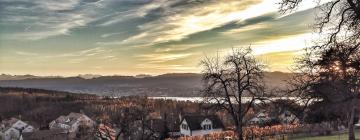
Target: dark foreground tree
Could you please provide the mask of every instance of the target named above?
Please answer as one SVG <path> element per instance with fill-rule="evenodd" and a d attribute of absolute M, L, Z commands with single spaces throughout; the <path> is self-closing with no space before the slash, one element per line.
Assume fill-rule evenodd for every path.
<path fill-rule="evenodd" d="M 359 89 L 359 57 L 360 53 L 359 49 L 360 39 L 360 0 L 333 0 L 321 5 L 317 5 L 320 12 L 317 16 L 317 23 L 315 24 L 315 28 L 322 37 L 322 40 L 317 40 L 318 45 L 311 48 L 308 54 L 300 62 L 297 70 L 301 73 L 293 79 L 292 83 L 294 88 L 293 90 L 303 94 L 307 101 L 315 99 L 320 99 L 323 105 L 335 104 L 337 107 L 341 106 L 349 112 L 348 118 L 349 136 L 349 140 L 354 140 L 355 136 L 353 131 L 353 127 L 354 114 L 356 110 L 356 103 L 358 103 Z M 296 9 L 303 0 L 282 0 L 280 10 L 285 13 Z"/>
<path fill-rule="evenodd" d="M 306 54 L 304 58 L 300 59 L 299 64 L 296 70 L 299 72 L 293 79 L 291 83 L 292 86 L 291 91 L 296 93 L 308 104 L 312 104 L 316 103 L 327 107 L 331 107 L 334 112 L 340 109 L 347 112 L 349 135 L 349 140 L 355 140 L 354 129 L 354 115 L 360 103 L 360 45 L 346 44 L 337 44 L 334 46 L 326 49 L 322 48 L 313 48 Z"/>
<path fill-rule="evenodd" d="M 319 42 L 321 46 L 330 46 L 340 42 L 348 42 L 352 44 L 356 44 L 360 43 L 360 0 L 333 0 L 322 5 L 318 5 L 319 12 L 317 15 L 317 22 L 315 25 L 315 29 L 323 36 L 324 42 Z M 280 11 L 284 13 L 290 12 L 294 10 L 299 7 L 300 3 L 304 2 L 306 0 L 283 0 L 280 3 Z M 318 0 L 319 3 L 326 0 Z"/>
<path fill-rule="evenodd" d="M 204 90 L 203 90 L 206 101 L 214 103 L 219 107 L 226 110 L 231 116 L 236 128 L 236 132 L 238 139 L 243 140 L 242 128 L 244 123 L 244 116 L 249 110 L 257 99 L 261 99 L 264 92 L 263 75 L 263 71 L 264 65 L 258 62 L 252 54 L 250 48 L 246 49 L 241 48 L 239 49 L 233 49 L 233 52 L 229 55 L 223 58 L 218 57 L 212 58 L 208 58 L 204 59 L 201 63 L 203 67 L 203 72 Z M 252 98 L 249 102 L 245 103 L 241 97 L 246 97 L 244 96 Z"/>

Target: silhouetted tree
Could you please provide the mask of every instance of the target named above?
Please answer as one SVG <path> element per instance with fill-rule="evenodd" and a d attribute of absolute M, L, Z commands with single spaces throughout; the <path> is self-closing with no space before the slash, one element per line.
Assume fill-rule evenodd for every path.
<path fill-rule="evenodd" d="M 300 72 L 293 80 L 292 84 L 295 90 L 303 94 L 308 103 L 312 99 L 320 99 L 326 105 L 329 103 L 335 104 L 349 110 L 348 124 L 349 130 L 349 139 L 352 140 L 356 138 L 353 132 L 353 125 L 354 113 L 356 109 L 355 105 L 359 91 L 359 63 L 360 25 L 360 0 L 334 0 L 322 5 L 317 5 L 320 10 L 315 27 L 321 35 L 326 35 L 321 38 L 326 40 L 319 45 L 312 47 L 300 62 L 298 68 L 297 68 Z M 280 10 L 285 13 L 296 9 L 303 0 L 282 0 Z"/>
<path fill-rule="evenodd" d="M 244 122 L 244 117 L 254 103 L 256 99 L 262 99 L 259 97 L 263 96 L 264 91 L 263 78 L 263 71 L 264 65 L 258 62 L 252 54 L 250 48 L 245 49 L 241 48 L 237 49 L 233 49 L 232 54 L 228 55 L 223 59 L 218 56 L 214 58 L 208 58 L 204 59 L 201 63 L 203 67 L 203 80 L 205 85 L 203 90 L 205 99 L 210 102 L 215 102 L 217 106 L 226 110 L 230 114 L 235 125 L 238 139 L 243 140 L 243 134 L 242 129 Z M 242 106 L 242 96 L 251 97 L 251 101 L 244 106 Z"/>
<path fill-rule="evenodd" d="M 340 42 L 348 42 L 352 44 L 356 44 L 360 43 L 360 0 L 333 0 L 322 5 L 318 5 L 320 12 L 317 17 L 317 22 L 315 26 L 319 33 L 326 34 L 326 38 L 324 43 L 319 46 L 329 46 L 336 44 Z M 280 11 L 284 13 L 290 12 L 296 9 L 304 0 L 283 0 L 280 3 Z M 321 0 L 317 1 L 321 3 Z"/>
<path fill-rule="evenodd" d="M 303 98 L 306 103 L 304 104 L 312 104 L 321 102 L 322 105 L 335 107 L 348 112 L 348 118 L 349 140 L 355 140 L 354 130 L 353 132 L 354 124 L 354 117 L 358 104 L 359 106 L 360 92 L 360 48 L 359 44 L 355 45 L 351 44 L 344 44 L 342 43 L 326 49 L 322 48 L 312 48 L 303 58 L 299 59 L 299 64 L 296 69 L 298 73 L 292 80 L 290 83 L 292 87 L 290 91 L 297 93 Z M 336 109 L 332 110 L 336 112 Z"/>

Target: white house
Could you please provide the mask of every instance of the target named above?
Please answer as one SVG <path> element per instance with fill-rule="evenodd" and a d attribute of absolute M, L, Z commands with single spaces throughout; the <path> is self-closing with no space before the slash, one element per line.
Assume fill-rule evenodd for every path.
<path fill-rule="evenodd" d="M 84 114 L 80 113 L 70 113 L 69 115 L 65 116 L 61 116 L 51 122 L 50 121 L 49 128 L 52 129 L 62 129 L 66 130 L 70 133 L 75 132 L 78 130 L 79 126 L 86 126 L 92 128 L 95 124 L 95 122 L 89 118 L 89 117 Z"/>
<path fill-rule="evenodd" d="M 360 128 L 360 114 L 359 116 L 359 120 L 355 123 L 355 127 L 358 128 Z"/>
<path fill-rule="evenodd" d="M 280 122 L 284 124 L 290 124 L 294 123 L 299 122 L 299 120 L 296 115 L 295 115 L 291 112 L 287 110 L 283 111 L 278 117 Z"/>
<path fill-rule="evenodd" d="M 258 124 L 266 122 L 271 120 L 271 119 L 267 113 L 263 111 L 262 111 L 258 113 L 251 119 L 249 121 L 250 124 Z"/>
<path fill-rule="evenodd" d="M 181 135 L 186 136 L 195 136 L 204 135 L 216 132 L 220 132 L 224 130 L 224 126 L 221 120 L 215 115 L 185 115 L 180 122 L 180 131 Z"/>
<path fill-rule="evenodd" d="M 2 121 L 0 125 L 0 136 L 2 139 L 3 140 L 10 140 L 17 139 L 15 140 L 22 139 L 22 133 L 27 132 L 32 132 L 34 131 L 34 127 L 20 120 L 15 118 L 10 118 L 12 119 Z"/>

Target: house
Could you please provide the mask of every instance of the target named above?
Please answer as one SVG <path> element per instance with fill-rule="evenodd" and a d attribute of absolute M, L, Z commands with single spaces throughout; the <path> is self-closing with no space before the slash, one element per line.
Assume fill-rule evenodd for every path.
<path fill-rule="evenodd" d="M 357 121 L 355 121 L 355 128 L 360 128 L 360 114 Z"/>
<path fill-rule="evenodd" d="M 217 115 L 184 115 L 181 120 L 180 123 L 180 131 L 181 135 L 186 136 L 195 136 L 204 135 L 216 132 L 220 132 L 224 130 L 224 126 L 222 122 Z"/>
<path fill-rule="evenodd" d="M 268 114 L 268 113 L 265 112 L 265 111 L 261 111 L 258 113 L 251 119 L 249 121 L 250 124 L 261 124 L 271 121 L 271 119 Z"/>
<path fill-rule="evenodd" d="M 79 126 L 90 127 L 88 128 L 93 128 L 95 124 L 95 122 L 89 118 L 89 117 L 84 114 L 80 113 L 70 113 L 69 115 L 65 116 L 61 116 L 51 122 L 50 121 L 49 128 L 52 129 L 61 129 L 66 130 L 70 133 L 74 133 L 78 131 L 79 127 Z"/>
<path fill-rule="evenodd" d="M 24 132 L 23 135 L 23 140 L 54 140 L 58 140 L 69 139 L 68 136 L 68 132 L 66 130 L 58 129 L 54 129 L 52 130 L 42 130 L 31 132 Z"/>
<path fill-rule="evenodd" d="M 18 139 L 22 139 L 22 133 L 28 132 L 32 132 L 34 131 L 34 127 L 23 121 L 15 118 L 11 118 L 7 120 L 3 120 L 0 125 L 0 136 L 2 140 Z"/>
<path fill-rule="evenodd" d="M 291 112 L 287 110 L 283 111 L 278 117 L 279 121 L 284 124 L 290 124 L 299 122 L 299 120 L 296 115 Z"/>

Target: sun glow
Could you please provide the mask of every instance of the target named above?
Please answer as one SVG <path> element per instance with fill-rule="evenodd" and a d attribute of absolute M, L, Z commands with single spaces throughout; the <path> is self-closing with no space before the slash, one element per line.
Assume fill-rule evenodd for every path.
<path fill-rule="evenodd" d="M 0 49 L 0 73 L 50 75 L 74 75 L 88 73 L 111 75 L 117 73 L 134 75 L 142 73 L 160 74 L 170 72 L 199 72 L 198 62 L 206 55 L 220 51 L 226 51 L 233 47 L 251 46 L 255 55 L 267 59 L 274 70 L 287 71 L 287 67 L 292 64 L 291 58 L 301 54 L 301 49 L 312 45 L 311 40 L 313 36 L 305 24 L 311 24 L 307 17 L 312 16 L 311 9 L 304 12 L 297 12 L 312 8 L 317 4 L 306 2 L 295 11 L 286 15 L 277 14 L 279 0 L 240 0 L 203 1 L 157 0 L 136 4 L 130 4 L 126 1 L 111 1 L 103 0 L 92 3 L 87 3 L 76 0 L 75 1 L 53 2 L 23 1 L 35 7 L 29 8 L 23 7 L 14 3 L 0 10 L 1 24 Z M 297 22 L 300 18 L 305 20 Z"/>

